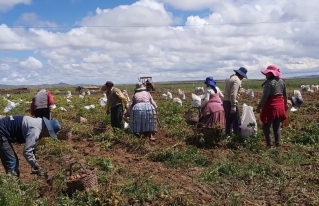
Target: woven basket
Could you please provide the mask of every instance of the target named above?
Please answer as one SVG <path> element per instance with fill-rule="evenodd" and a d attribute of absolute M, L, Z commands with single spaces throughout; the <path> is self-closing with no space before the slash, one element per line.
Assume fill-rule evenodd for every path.
<path fill-rule="evenodd" d="M 79 162 L 74 162 L 70 164 L 69 172 L 66 176 L 66 180 L 65 181 L 69 192 L 70 191 L 72 193 L 76 191 L 77 190 L 82 191 L 90 189 L 96 189 L 98 188 L 98 184 L 96 170 L 94 169 L 85 169 L 81 163 Z M 82 174 L 74 175 L 72 175 L 72 166 L 76 165 L 74 164 L 79 164 L 82 169 Z"/>
<path fill-rule="evenodd" d="M 198 123 L 200 116 L 200 110 L 199 108 L 191 107 L 187 112 L 186 111 L 184 116 L 187 124 L 192 125 L 196 125 L 194 124 Z"/>
<path fill-rule="evenodd" d="M 103 122 L 98 122 L 100 123 L 96 123 L 93 128 L 94 135 L 95 134 L 97 135 L 103 133 L 107 130 L 107 124 Z"/>
<path fill-rule="evenodd" d="M 72 132 L 71 128 L 65 128 L 67 129 L 62 129 L 62 130 L 58 132 L 57 137 L 59 140 L 67 140 L 72 138 Z"/>
<path fill-rule="evenodd" d="M 222 134 L 223 130 L 222 129 L 218 127 L 214 128 L 203 127 L 203 132 L 204 138 L 206 142 L 216 142 L 220 141 Z"/>
<path fill-rule="evenodd" d="M 192 129 L 195 136 L 199 135 L 199 134 L 203 133 L 203 128 L 204 124 L 200 123 L 196 123 Z"/>

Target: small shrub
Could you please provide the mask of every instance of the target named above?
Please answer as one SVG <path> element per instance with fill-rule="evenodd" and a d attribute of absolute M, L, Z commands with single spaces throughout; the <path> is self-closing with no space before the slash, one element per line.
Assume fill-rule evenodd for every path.
<path fill-rule="evenodd" d="M 317 123 L 310 123 L 308 124 L 304 124 L 298 131 L 296 130 L 294 135 L 292 136 L 291 141 L 296 144 L 301 144 L 305 145 L 319 143 L 319 129 Z"/>
<path fill-rule="evenodd" d="M 98 167 L 103 171 L 108 172 L 112 170 L 114 168 L 113 161 L 112 159 L 107 159 L 99 157 L 93 157 L 91 158 L 87 158 L 87 162 L 89 166 Z"/>

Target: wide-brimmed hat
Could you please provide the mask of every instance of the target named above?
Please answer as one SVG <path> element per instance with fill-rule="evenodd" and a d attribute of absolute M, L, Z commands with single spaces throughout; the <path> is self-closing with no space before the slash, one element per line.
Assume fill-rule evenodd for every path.
<path fill-rule="evenodd" d="M 206 78 L 206 79 L 203 83 L 210 86 L 216 87 L 217 83 L 216 85 L 216 81 L 214 81 L 213 77 L 210 76 Z"/>
<path fill-rule="evenodd" d="M 61 130 L 61 126 L 58 120 L 48 120 L 47 118 L 43 117 L 43 120 L 47 128 L 50 135 L 53 139 L 57 139 L 57 133 Z"/>
<path fill-rule="evenodd" d="M 246 76 L 247 72 L 247 69 L 245 67 L 241 67 L 237 70 L 234 70 L 234 72 L 235 72 L 247 79 L 247 74 Z"/>
<path fill-rule="evenodd" d="M 275 77 L 279 77 L 281 74 L 279 69 L 274 65 L 270 65 L 265 69 L 260 72 L 265 75 L 268 73 L 272 73 Z"/>
<path fill-rule="evenodd" d="M 136 82 L 135 91 L 139 91 L 146 90 L 146 87 L 140 82 L 138 82 L 137 84 Z"/>
<path fill-rule="evenodd" d="M 111 81 L 108 81 L 104 84 L 107 86 L 113 87 L 114 85 L 115 84 Z"/>

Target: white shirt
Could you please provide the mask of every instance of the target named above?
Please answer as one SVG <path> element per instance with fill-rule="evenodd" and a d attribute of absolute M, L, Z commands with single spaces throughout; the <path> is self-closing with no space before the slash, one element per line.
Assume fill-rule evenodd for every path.
<path fill-rule="evenodd" d="M 208 102 L 210 98 L 210 96 L 215 94 L 215 92 L 212 88 L 212 87 L 209 86 L 205 88 L 205 92 L 204 97 L 202 100 L 201 107 L 203 108 Z M 218 87 L 217 86 L 215 87 L 217 92 L 218 93 L 220 98 L 223 99 L 224 97 L 224 96 Z"/>

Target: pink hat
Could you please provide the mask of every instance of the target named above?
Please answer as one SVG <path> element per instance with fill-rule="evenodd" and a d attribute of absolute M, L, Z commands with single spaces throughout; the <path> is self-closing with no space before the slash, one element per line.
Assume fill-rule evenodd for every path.
<path fill-rule="evenodd" d="M 276 77 L 279 77 L 281 75 L 280 71 L 277 67 L 273 65 L 270 65 L 265 69 L 260 72 L 265 75 L 270 72 L 271 73 Z"/>

